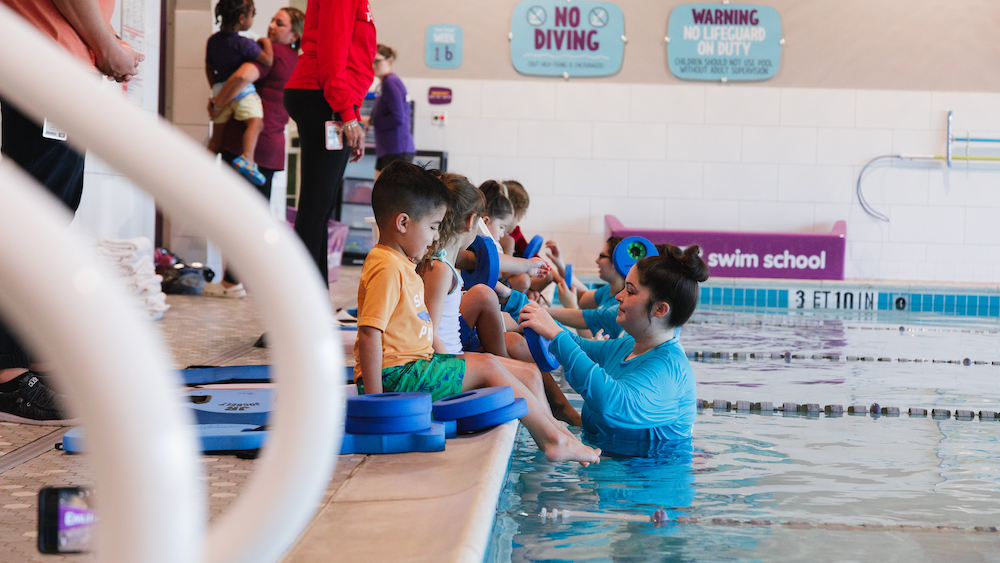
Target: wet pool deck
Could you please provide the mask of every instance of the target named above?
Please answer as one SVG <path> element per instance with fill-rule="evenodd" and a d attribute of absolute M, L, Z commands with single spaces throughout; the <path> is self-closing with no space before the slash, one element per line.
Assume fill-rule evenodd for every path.
<path fill-rule="evenodd" d="M 481 434 L 449 440 L 445 452 L 400 454 L 384 456 L 340 455 L 315 518 L 284 560 L 291 562 L 342 561 L 482 561 L 488 545 L 499 494 L 504 481 L 517 429 L 516 421 Z M 46 486 L 92 485 L 93 481 L 86 455 L 70 455 L 56 449 L 64 428 L 0 423 L 0 559 L 6 563 L 73 561 L 96 561 L 93 555 L 43 555 L 37 551 L 37 491 Z M 252 304 L 252 297 L 244 300 L 215 299 L 196 296 L 167 296 L 171 308 L 156 325 L 172 353 L 177 369 L 193 365 L 244 365 L 269 363 L 267 350 L 251 347 L 263 330 Z M 227 455 L 202 456 L 210 520 L 216 520 L 238 498 L 255 470 L 256 462 Z M 340 280 L 331 286 L 331 298 L 335 307 L 355 307 L 360 267 L 343 267 Z M 350 345 L 345 338 L 345 362 L 353 364 Z"/>

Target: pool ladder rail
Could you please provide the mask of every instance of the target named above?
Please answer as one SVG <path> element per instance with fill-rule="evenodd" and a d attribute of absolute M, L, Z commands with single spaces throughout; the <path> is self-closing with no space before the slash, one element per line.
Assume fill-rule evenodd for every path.
<path fill-rule="evenodd" d="M 342 373 L 342 350 L 332 329 L 329 296 L 306 250 L 290 228 L 273 220 L 264 202 L 232 169 L 217 167 L 205 149 L 155 115 L 127 102 L 120 87 L 104 89 L 92 66 L 82 63 L 0 2 L 0 34 L 21 48 L 0 50 L 0 94 L 39 123 L 45 118 L 59 125 L 75 149 L 93 153 L 151 195 L 165 210 L 185 217 L 228 254 L 246 282 L 255 288 L 254 303 L 272 337 L 275 380 L 283 400 L 274 408 L 272 434 L 248 485 L 234 504 L 210 525 L 198 448 L 190 414 L 176 391 L 181 385 L 161 337 L 127 300 L 122 287 L 96 266 L 96 259 L 83 238 L 69 231 L 70 215 L 10 160 L 0 161 L 0 304 L 5 318 L 35 351 L 51 360 L 61 384 L 71 411 L 80 416 L 87 435 L 95 487 L 101 491 L 101 524 L 97 529 L 97 560 L 118 563 L 263 563 L 280 560 L 310 522 L 320 504 L 334 466 L 342 432 L 336 421 L 343 418 L 342 386 L 335 384 L 333 375 Z"/>

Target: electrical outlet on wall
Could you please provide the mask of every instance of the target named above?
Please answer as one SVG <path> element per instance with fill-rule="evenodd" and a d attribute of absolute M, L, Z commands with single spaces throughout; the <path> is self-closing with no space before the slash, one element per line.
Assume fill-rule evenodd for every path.
<path fill-rule="evenodd" d="M 447 111 L 434 111 L 431 115 L 432 125 L 441 126 L 445 126 L 447 119 Z"/>

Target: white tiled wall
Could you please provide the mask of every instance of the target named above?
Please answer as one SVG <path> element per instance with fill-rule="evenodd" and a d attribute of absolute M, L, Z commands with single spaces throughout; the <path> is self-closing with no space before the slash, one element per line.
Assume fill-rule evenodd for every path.
<path fill-rule="evenodd" d="M 946 113 L 953 109 L 955 134 L 1000 137 L 1000 94 L 750 87 L 735 85 L 652 85 L 549 81 L 492 81 L 403 78 L 416 103 L 415 138 L 418 149 L 449 151 L 450 169 L 470 176 L 473 181 L 514 178 L 523 182 L 533 197 L 524 229 L 528 235 L 539 233 L 558 241 L 571 262 L 591 265 L 601 245 L 604 213 L 613 213 L 628 226 L 704 230 L 826 232 L 838 220 L 847 220 L 848 246 L 846 270 L 848 277 L 968 281 L 1000 280 L 1000 163 L 960 164 L 949 170 L 939 163 L 884 162 L 869 169 L 861 186 L 869 203 L 891 219 L 887 224 L 867 216 L 857 201 L 856 184 L 861 168 L 873 157 L 898 153 L 944 154 Z M 445 107 L 449 118 L 445 127 L 432 126 L 426 96 L 429 86 L 451 87 L 454 101 Z M 998 154 L 979 147 L 974 154 Z"/>

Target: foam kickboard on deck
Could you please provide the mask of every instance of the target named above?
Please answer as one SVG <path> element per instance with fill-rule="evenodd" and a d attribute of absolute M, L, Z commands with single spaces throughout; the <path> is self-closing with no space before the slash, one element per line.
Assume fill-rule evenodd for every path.
<path fill-rule="evenodd" d="M 208 452 L 254 450 L 262 447 L 268 435 L 268 430 L 257 430 L 258 425 L 230 424 L 201 424 L 194 427 L 197 434 L 202 452 Z M 83 453 L 85 449 L 85 441 L 82 428 L 77 427 L 69 430 L 62 438 L 62 450 L 71 453 Z"/>
<path fill-rule="evenodd" d="M 271 381 L 270 374 L 271 365 L 247 365 L 243 366 L 226 366 L 202 368 L 194 368 L 179 370 L 187 386 L 214 384 L 229 382 L 244 382 L 267 383 Z M 345 376 L 347 381 L 352 381 L 354 376 L 353 366 L 345 366 Z M 349 336 L 352 354 L 354 341 L 356 337 L 356 332 L 347 331 L 343 333 Z M 346 337 L 344 343 L 348 343 Z"/>
<path fill-rule="evenodd" d="M 267 422 L 268 415 L 274 406 L 274 389 L 196 389 L 187 394 L 188 399 L 199 424 L 250 424 L 260 426 Z"/>

